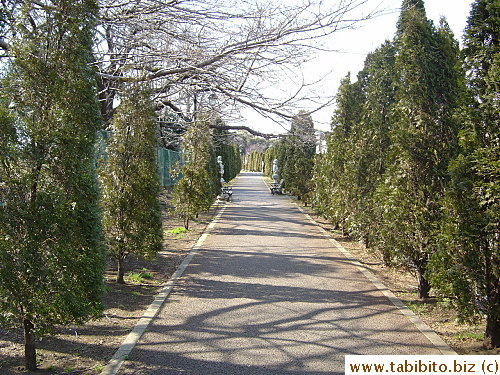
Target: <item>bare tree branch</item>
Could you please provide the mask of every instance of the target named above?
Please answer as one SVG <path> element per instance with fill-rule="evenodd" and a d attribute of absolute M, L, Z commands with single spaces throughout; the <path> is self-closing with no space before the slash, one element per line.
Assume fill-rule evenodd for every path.
<path fill-rule="evenodd" d="M 280 136 L 281 135 L 262 133 L 254 130 L 249 127 L 245 126 L 239 126 L 219 125 L 210 125 L 211 129 L 227 131 L 230 130 L 243 130 L 255 136 L 261 137 L 266 139 L 279 138 Z"/>
<path fill-rule="evenodd" d="M 106 122 L 113 116 L 122 87 L 134 82 L 146 82 L 154 91 L 161 110 L 171 112 L 187 123 L 193 114 L 194 99 L 201 106 L 212 91 L 219 96 L 218 112 L 233 114 L 245 106 L 262 114 L 289 121 L 305 103 L 321 108 L 332 99 L 310 95 L 310 87 L 315 83 L 297 75 L 297 69 L 319 49 L 325 49 L 318 41 L 340 30 L 352 28 L 359 22 L 373 17 L 377 12 L 367 9 L 362 12 L 369 0 L 342 0 L 326 2 L 322 0 L 273 1 L 257 0 L 99 0 L 100 17 L 96 35 L 95 55 L 99 78 L 99 97 L 104 118 Z M 32 18 L 34 29 L 45 12 L 49 12 L 58 4 L 53 0 L 37 0 L 30 3 L 35 5 L 25 16 Z M 21 0 L 2 0 L 12 4 L 14 11 L 9 11 L 13 18 L 20 15 Z M 0 36 L 0 49 L 7 50 L 13 36 L 5 33 Z M 287 75 L 290 79 L 284 94 L 278 97 L 272 89 L 283 85 L 283 79 Z"/>

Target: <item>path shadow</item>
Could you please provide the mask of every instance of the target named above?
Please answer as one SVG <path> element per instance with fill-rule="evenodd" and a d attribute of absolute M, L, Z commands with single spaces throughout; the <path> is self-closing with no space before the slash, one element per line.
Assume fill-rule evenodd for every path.
<path fill-rule="evenodd" d="M 122 374 L 188 374 L 219 375 L 223 374 L 254 375 L 343 374 L 345 354 L 438 354 L 432 344 L 419 333 L 416 327 L 370 282 L 341 253 L 331 250 L 331 244 L 314 225 L 301 216 L 300 211 L 291 205 L 286 197 L 274 196 L 264 190 L 261 177 L 256 174 L 243 174 L 247 179 L 244 186 L 236 184 L 232 190 L 237 201 L 227 206 L 224 214 L 172 293 L 160 313 L 126 361 Z"/>

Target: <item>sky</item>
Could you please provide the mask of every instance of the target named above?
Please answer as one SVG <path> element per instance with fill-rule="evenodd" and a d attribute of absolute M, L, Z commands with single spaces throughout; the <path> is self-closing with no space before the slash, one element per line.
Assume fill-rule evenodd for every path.
<path fill-rule="evenodd" d="M 351 72 L 351 80 L 355 79 L 357 73 L 362 69 L 366 55 L 380 46 L 384 41 L 393 39 L 396 29 L 396 25 L 402 0 L 370 0 L 368 4 L 378 4 L 382 2 L 383 8 L 395 10 L 394 11 L 366 22 L 357 29 L 334 33 L 326 42 L 333 51 L 318 53 L 313 60 L 303 65 L 302 70 L 305 78 L 310 81 L 315 81 L 322 78 L 315 88 L 319 92 L 323 92 L 325 96 L 335 95 L 341 79 Z M 440 19 L 443 15 L 449 24 L 457 40 L 461 43 L 464 30 L 473 0 L 425 0 L 427 18 L 433 20 L 437 26 Z M 271 120 L 264 118 L 250 110 L 244 110 L 243 115 L 246 121 L 245 125 L 265 133 L 284 133 L 289 126 L 286 122 L 279 124 Z M 336 106 L 332 104 L 317 112 L 312 115 L 316 129 L 326 131 L 330 130 L 330 119 Z"/>

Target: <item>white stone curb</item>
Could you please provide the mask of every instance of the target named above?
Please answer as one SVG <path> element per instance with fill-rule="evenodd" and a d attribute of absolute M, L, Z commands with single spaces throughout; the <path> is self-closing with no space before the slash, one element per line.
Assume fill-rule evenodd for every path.
<path fill-rule="evenodd" d="M 146 330 L 149 325 L 158 313 L 175 285 L 195 255 L 196 255 L 210 233 L 224 212 L 227 206 L 224 206 L 209 224 L 203 233 L 168 281 L 157 295 L 147 310 L 143 314 L 141 318 L 131 332 L 127 336 L 119 348 L 115 353 L 108 364 L 107 364 L 99 375 L 116 375 L 132 350 Z"/>
<path fill-rule="evenodd" d="M 349 262 L 362 272 L 364 276 L 374 284 L 376 288 L 380 290 L 401 313 L 408 318 L 427 339 L 444 355 L 457 355 L 457 353 L 452 349 L 426 324 L 382 283 L 376 276 L 353 257 L 351 253 L 347 250 L 337 241 L 307 213 L 295 202 L 293 202 L 312 224 L 319 228 L 322 233 L 332 243 L 333 247 L 341 251 L 345 255 Z"/>

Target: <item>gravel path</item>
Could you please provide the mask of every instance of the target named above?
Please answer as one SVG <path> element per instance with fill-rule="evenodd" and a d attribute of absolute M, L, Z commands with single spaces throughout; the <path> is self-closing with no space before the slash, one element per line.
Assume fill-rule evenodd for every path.
<path fill-rule="evenodd" d="M 335 249 L 319 228 L 309 221 L 287 197 L 270 194 L 260 174 L 243 173 L 233 188 L 233 199 L 176 286 L 157 316 L 121 368 L 120 375 L 141 374 L 218 374 L 332 374 L 344 372 L 344 355 L 349 354 L 441 354 L 430 341 L 339 250 Z"/>

